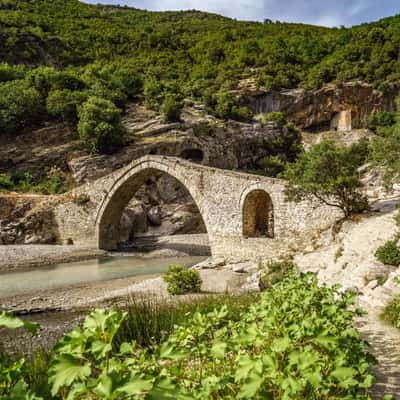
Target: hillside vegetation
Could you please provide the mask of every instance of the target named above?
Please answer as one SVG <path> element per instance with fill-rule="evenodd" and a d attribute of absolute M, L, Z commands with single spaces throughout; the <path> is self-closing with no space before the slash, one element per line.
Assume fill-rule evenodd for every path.
<path fill-rule="evenodd" d="M 235 88 L 240 79 L 250 75 L 256 78 L 259 85 L 274 89 L 299 87 L 316 88 L 331 81 L 365 80 L 382 90 L 399 79 L 400 16 L 384 19 L 380 21 L 351 28 L 330 28 L 275 22 L 243 22 L 197 11 L 175 12 L 150 12 L 124 7 L 88 5 L 75 0 L 0 0 L 0 60 L 4 62 L 0 66 L 0 133 L 13 133 L 50 119 L 60 119 L 77 123 L 79 107 L 92 97 L 108 100 L 122 110 L 127 102 L 143 98 L 147 106 L 155 109 L 168 110 L 167 115 L 177 118 L 182 98 L 190 98 L 203 101 L 219 117 L 246 120 L 252 117 L 250 111 L 239 106 L 229 91 Z M 100 133 L 109 131 L 106 126 Z M 91 103 L 100 102 L 91 98 Z"/>

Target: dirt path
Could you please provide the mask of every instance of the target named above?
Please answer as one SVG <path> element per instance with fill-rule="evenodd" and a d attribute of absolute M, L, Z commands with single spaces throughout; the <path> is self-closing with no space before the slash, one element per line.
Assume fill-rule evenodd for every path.
<path fill-rule="evenodd" d="M 400 288 L 394 282 L 394 277 L 400 277 L 400 268 L 385 266 L 378 261 L 375 256 L 376 249 L 394 236 L 398 229 L 394 220 L 396 204 L 399 197 L 384 200 L 375 205 L 375 213 L 367 217 L 362 217 L 355 221 L 348 221 L 344 223 L 340 232 L 334 236 L 330 231 L 322 235 L 319 242 L 306 253 L 297 255 L 294 260 L 302 271 L 312 271 L 317 273 L 319 281 L 331 285 L 338 283 L 342 285 L 342 289 L 353 291 L 358 293 L 357 305 L 367 311 L 368 315 L 359 320 L 357 324 L 363 337 L 371 346 L 370 350 L 378 360 L 375 370 L 377 382 L 372 391 L 373 400 L 382 400 L 383 394 L 392 394 L 396 399 L 400 400 L 400 331 L 384 324 L 380 318 L 380 314 L 391 297 L 400 292 Z"/>
<path fill-rule="evenodd" d="M 372 354 L 377 358 L 378 364 L 374 367 L 374 371 L 377 378 L 377 383 L 373 388 L 371 392 L 373 400 L 381 400 L 385 394 L 392 394 L 396 400 L 400 399 L 400 330 L 388 326 L 381 322 L 378 313 L 371 313 L 357 323 L 363 338 L 370 344 Z"/>

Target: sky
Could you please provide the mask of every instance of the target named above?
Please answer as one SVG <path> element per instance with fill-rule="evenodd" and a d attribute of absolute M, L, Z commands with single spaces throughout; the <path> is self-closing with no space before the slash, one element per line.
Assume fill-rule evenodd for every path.
<path fill-rule="evenodd" d="M 350 26 L 365 22 L 375 21 L 383 17 L 400 14 L 400 0 L 394 0 L 84 0 L 88 3 L 119 4 L 143 9 L 160 11 L 169 10 L 182 10 L 195 9 L 215 13 L 242 20 L 263 20 L 267 18 L 284 22 L 299 22 L 327 26 Z"/>

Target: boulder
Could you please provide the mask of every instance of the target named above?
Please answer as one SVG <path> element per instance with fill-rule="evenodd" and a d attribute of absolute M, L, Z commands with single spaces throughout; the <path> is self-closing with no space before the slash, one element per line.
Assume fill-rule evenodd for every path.
<path fill-rule="evenodd" d="M 154 226 L 160 226 L 162 223 L 162 211 L 160 206 L 155 206 L 150 209 L 147 214 L 147 217 L 151 225 L 152 224 Z"/>

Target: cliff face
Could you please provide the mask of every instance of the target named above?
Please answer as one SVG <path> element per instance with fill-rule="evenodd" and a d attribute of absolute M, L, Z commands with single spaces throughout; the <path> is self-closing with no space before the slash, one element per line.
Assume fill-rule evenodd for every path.
<path fill-rule="evenodd" d="M 395 99 L 399 92 L 398 88 L 394 87 L 384 94 L 374 89 L 371 85 L 360 82 L 351 82 L 341 85 L 330 84 L 318 90 L 313 91 L 301 89 L 287 90 L 278 92 L 274 91 L 253 90 L 245 91 L 241 96 L 241 102 L 247 105 L 256 113 L 282 112 L 301 129 L 311 131 L 332 130 L 347 131 L 362 128 L 366 117 L 376 111 L 393 111 L 395 107 Z"/>

